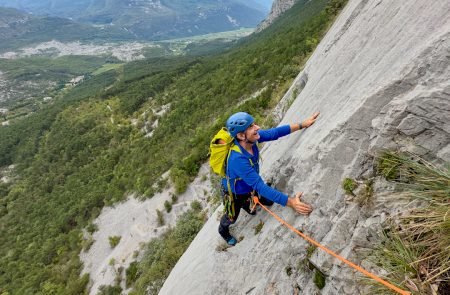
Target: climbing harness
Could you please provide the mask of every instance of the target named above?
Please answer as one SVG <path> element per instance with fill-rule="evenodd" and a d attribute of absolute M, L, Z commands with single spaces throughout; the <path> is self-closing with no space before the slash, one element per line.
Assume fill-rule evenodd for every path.
<path fill-rule="evenodd" d="M 253 197 L 255 205 L 259 205 L 276 219 L 283 225 L 285 226 L 295 233 L 315 246 L 323 250 L 356 270 L 378 282 L 395 291 L 400 294 L 405 295 L 411 295 L 411 293 L 407 291 L 403 290 L 384 280 L 374 274 L 351 262 L 327 248 L 298 230 L 274 213 L 260 202 L 258 197 Z"/>
<path fill-rule="evenodd" d="M 253 195 L 254 197 L 255 193 L 253 190 L 251 193 L 239 195 L 230 193 L 222 188 L 223 201 L 224 209 L 224 213 L 227 214 L 229 220 L 231 221 L 235 220 L 236 213 L 236 209 L 235 204 L 236 200 L 242 198 L 241 202 L 245 202 L 247 199 L 249 203 L 248 207 L 249 209 L 254 208 Z M 237 208 L 240 209 L 241 207 Z"/>

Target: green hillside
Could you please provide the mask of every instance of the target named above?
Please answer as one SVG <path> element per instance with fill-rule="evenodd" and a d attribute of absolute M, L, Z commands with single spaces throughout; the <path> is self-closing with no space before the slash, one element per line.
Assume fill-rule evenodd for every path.
<path fill-rule="evenodd" d="M 65 42 L 66 41 L 103 41 L 134 40 L 135 36 L 122 29 L 113 27 L 99 28 L 90 25 L 77 23 L 68 19 L 56 17 L 40 17 L 20 12 L 14 9 L 0 7 L 0 52 L 15 49 L 27 45 L 54 40 Z"/>
<path fill-rule="evenodd" d="M 184 57 L 153 59 L 126 64 L 122 70 L 113 69 L 91 77 L 46 108 L 0 129 L 0 166 L 15 164 L 12 183 L 0 185 L 0 294 L 83 294 L 88 282 L 88 276 L 80 277 L 81 264 L 78 255 L 82 248 L 87 246 L 81 233 L 98 215 L 103 207 L 124 199 L 127 193 L 136 192 L 143 198 L 151 197 L 158 188 L 163 173 L 170 170 L 170 175 L 178 193 L 182 193 L 207 157 L 209 139 L 231 113 L 238 110 L 249 111 L 266 126 L 272 124 L 266 113 L 276 104 L 316 46 L 346 1 L 342 0 L 301 0 L 268 30 L 243 40 L 238 45 L 224 53 L 206 57 Z M 158 290 L 161 283 L 161 273 L 167 273 L 182 253 L 177 245 L 178 250 L 161 254 L 171 256 L 159 262 L 146 259 L 155 267 L 133 279 L 138 295 L 146 285 Z M 258 90 L 264 90 L 253 99 L 242 102 Z M 159 123 L 157 129 L 151 130 L 152 123 L 158 119 Z M 163 116 L 156 113 L 168 106 L 168 110 Z M 152 137 L 144 136 L 152 131 Z M 195 232 L 189 233 L 191 239 Z"/>
<path fill-rule="evenodd" d="M 110 57 L 82 56 L 70 55 L 57 58 L 39 57 L 31 57 L 15 59 L 0 59 L 0 70 L 2 73 L 2 78 L 5 82 L 2 86 L 1 93 L 5 96 L 0 102 L 0 108 L 5 108 L 9 111 L 0 117 L 0 122 L 16 119 L 29 114 L 47 106 L 54 98 L 59 97 L 66 91 L 66 84 L 75 77 L 80 76 L 86 78 L 90 77 L 92 73 L 98 69 L 104 71 L 109 68 L 121 66 L 117 59 Z M 50 97 L 50 101 L 43 101 L 44 97 Z"/>

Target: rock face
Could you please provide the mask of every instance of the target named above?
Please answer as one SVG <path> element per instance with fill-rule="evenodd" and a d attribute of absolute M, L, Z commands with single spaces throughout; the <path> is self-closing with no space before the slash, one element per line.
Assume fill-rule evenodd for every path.
<path fill-rule="evenodd" d="M 295 4 L 296 0 L 275 0 L 273 3 L 271 10 L 269 14 L 265 20 L 258 25 L 255 31 L 255 32 L 259 32 L 265 29 L 266 28 L 275 21 L 276 17 L 277 18 L 287 10 L 293 6 Z"/>
<path fill-rule="evenodd" d="M 371 247 L 376 242 L 375 233 L 386 218 L 411 207 L 385 195 L 390 185 L 375 177 L 372 197 L 366 205 L 347 199 L 340 183 L 345 177 L 360 178 L 373 176 L 373 156 L 382 149 L 400 149 L 414 152 L 437 163 L 450 160 L 450 2 L 443 0 L 428 2 L 417 0 L 400 1 L 388 0 L 375 1 L 350 0 L 291 87 L 278 108 L 281 124 L 297 122 L 317 111 L 321 112 L 320 118 L 312 127 L 265 145 L 262 150 L 262 173 L 265 179 L 271 179 L 278 189 L 290 194 L 300 191 L 305 192 L 304 200 L 311 203 L 315 209 L 309 217 L 297 215 L 290 209 L 276 205 L 272 206 L 273 211 L 297 228 L 336 252 L 371 271 L 380 272 L 363 259 L 360 250 Z M 217 232 L 218 218 L 210 218 L 168 277 L 160 294 L 299 294 L 368 294 L 366 289 L 357 280 L 359 275 L 320 250 L 315 250 L 309 260 L 326 275 L 325 287 L 320 291 L 313 282 L 313 272 L 304 267 L 308 244 L 279 223 L 264 211 L 259 211 L 257 216 L 242 214 L 232 230 L 235 236 L 244 239 L 234 247 L 221 252 L 217 246 L 223 243 Z M 254 228 L 260 221 L 265 222 L 262 230 L 256 235 Z M 294 94 L 298 94 L 290 107 L 286 106 Z"/>

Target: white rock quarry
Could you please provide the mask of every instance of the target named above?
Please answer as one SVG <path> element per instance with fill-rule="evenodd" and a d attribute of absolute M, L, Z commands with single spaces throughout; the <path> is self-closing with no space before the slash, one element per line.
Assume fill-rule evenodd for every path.
<path fill-rule="evenodd" d="M 132 61 L 146 58 L 142 53 L 145 48 L 156 47 L 159 46 L 151 43 L 136 42 L 120 43 L 119 44 L 113 43 L 100 45 L 91 43 L 86 44 L 79 42 L 69 42 L 65 43 L 54 40 L 41 43 L 35 46 L 23 47 L 17 52 L 8 52 L 0 54 L 0 58 L 13 59 L 37 55 L 53 55 L 58 57 L 68 55 L 95 55 L 110 54 L 118 59 L 122 61 Z"/>
<path fill-rule="evenodd" d="M 97 294 L 100 285 L 114 285 L 114 280 L 119 267 L 127 268 L 132 261 L 136 260 L 135 251 L 139 252 L 142 245 L 154 238 L 161 236 L 170 226 L 174 226 L 178 217 L 190 208 L 190 203 L 194 200 L 201 201 L 203 208 L 207 204 L 206 200 L 211 188 L 210 181 L 204 177 L 209 175 L 209 166 L 205 165 L 200 169 L 199 176 L 189 186 L 186 192 L 178 197 L 177 203 L 173 205 L 171 212 L 167 213 L 163 205 L 166 200 L 170 201 L 173 189 L 167 189 L 144 201 L 139 201 L 131 195 L 125 202 L 117 204 L 112 207 L 105 207 L 98 218 L 94 222 L 99 229 L 93 234 L 94 243 L 87 252 L 81 252 L 80 257 L 84 265 L 83 273 L 89 273 L 91 281 L 89 295 Z M 165 226 L 159 226 L 157 220 L 156 208 L 164 213 Z M 113 236 L 121 236 L 120 242 L 115 248 L 111 248 L 108 238 Z M 125 290 L 125 270 L 122 274 L 122 289 Z"/>
<path fill-rule="evenodd" d="M 290 194 L 300 191 L 305 192 L 304 200 L 310 202 L 315 209 L 309 217 L 297 215 L 290 209 L 275 205 L 271 208 L 289 223 L 338 253 L 372 271 L 380 273 L 359 255 L 361 249 L 371 248 L 377 241 L 374 232 L 379 231 L 382 223 L 385 219 L 414 205 L 390 199 L 385 193 L 389 186 L 380 179 L 375 179 L 373 196 L 370 205 L 362 206 L 346 198 L 340 184 L 345 177 L 359 178 L 373 176 L 373 155 L 382 149 L 400 149 L 414 152 L 437 163 L 450 160 L 450 2 L 446 0 L 430 1 L 350 0 L 297 78 L 278 109 L 282 124 L 298 122 L 316 111 L 322 112 L 318 121 L 310 128 L 265 145 L 262 151 L 262 173 L 265 179 L 271 179 L 278 189 Z M 215 250 L 222 242 L 217 230 L 218 218 L 210 218 L 181 258 L 165 282 L 159 294 L 368 294 L 367 289 L 357 281 L 359 275 L 320 250 L 315 250 L 310 260 L 326 275 L 326 286 L 320 291 L 313 282 L 313 273 L 302 267 L 308 244 L 285 228 L 265 212 L 259 211 L 255 217 L 242 213 L 232 231 L 236 237 L 244 237 L 241 242 L 225 251 Z M 283 105 L 289 101 L 294 93 L 299 93 L 287 112 L 283 113 Z M 255 235 L 254 227 L 261 221 L 265 222 L 261 232 Z"/>

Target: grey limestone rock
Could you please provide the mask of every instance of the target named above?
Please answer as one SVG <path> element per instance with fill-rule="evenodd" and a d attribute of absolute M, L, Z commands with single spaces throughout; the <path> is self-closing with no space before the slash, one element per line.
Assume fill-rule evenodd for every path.
<path fill-rule="evenodd" d="M 280 124 L 288 124 L 310 116 L 314 111 L 320 111 L 321 115 L 315 124 L 309 128 L 267 144 L 262 149 L 261 173 L 265 179 L 272 179 L 279 189 L 291 195 L 296 192 L 304 191 L 304 199 L 315 208 L 310 216 L 295 215 L 290 208 L 273 205 L 272 210 L 308 235 L 350 260 L 378 274 L 383 272 L 357 255 L 360 250 L 371 246 L 385 219 L 420 205 L 389 197 L 390 186 L 375 177 L 370 203 L 361 205 L 353 201 L 346 202 L 341 185 L 345 177 L 373 177 L 373 158 L 384 149 L 400 149 L 420 152 L 426 159 L 450 161 L 450 2 L 445 0 L 431 1 L 412 0 L 406 1 L 385 0 L 381 1 L 350 0 L 317 48 L 287 93 L 278 109 Z M 361 285 L 355 272 L 319 250 L 315 251 L 310 259 L 326 276 L 324 289 L 319 290 L 313 282 L 313 272 L 301 266 L 309 250 L 309 244 L 281 225 L 265 211 L 259 211 L 256 217 L 242 215 L 232 230 L 245 238 L 240 243 L 223 253 L 214 250 L 222 242 L 217 232 L 218 220 L 210 219 L 181 258 L 165 282 L 160 294 L 212 294 L 252 294 L 359 294 L 367 294 L 367 290 Z M 261 219 L 264 223 L 264 229 L 256 236 L 252 227 Z M 295 268 L 289 277 L 286 272 L 288 266 Z"/>
<path fill-rule="evenodd" d="M 426 121 L 418 117 L 411 114 L 410 113 L 407 117 L 402 120 L 398 127 L 398 130 L 402 132 L 404 134 L 408 136 L 415 136 L 421 133 L 427 129 L 430 128 L 430 124 Z"/>

